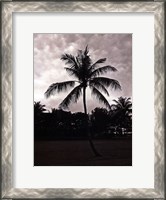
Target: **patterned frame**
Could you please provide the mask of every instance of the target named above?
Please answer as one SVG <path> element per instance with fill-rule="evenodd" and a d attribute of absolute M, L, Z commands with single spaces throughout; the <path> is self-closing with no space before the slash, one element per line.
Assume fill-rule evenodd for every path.
<path fill-rule="evenodd" d="M 87 199 L 91 198 L 96 199 L 110 198 L 115 199 L 119 198 L 152 199 L 164 199 L 165 197 L 165 150 L 164 146 L 165 142 L 164 132 L 165 128 L 164 123 L 164 88 L 165 72 L 164 68 L 165 48 L 164 27 L 165 19 L 164 21 L 165 2 L 149 2 L 145 1 L 133 2 L 121 2 L 109 1 L 105 2 L 99 1 L 68 1 L 64 2 L 56 1 L 52 2 L 34 1 L 8 1 L 3 0 L 0 2 L 1 16 L 1 56 L 2 60 L 1 75 L 1 118 L 2 116 L 1 125 L 1 135 L 2 139 L 1 146 L 1 175 L 2 179 L 1 184 L 1 199 L 13 199 L 20 198 L 18 199 L 37 198 L 42 199 L 54 198 L 58 199 L 62 198 L 71 199 L 73 198 L 78 199 Z M 65 12 L 69 11 L 74 12 L 147 12 L 153 12 L 155 19 L 155 72 L 155 130 L 155 175 L 154 180 L 155 184 L 153 189 L 148 188 L 144 189 L 130 188 L 132 189 L 121 189 L 103 188 L 97 189 L 93 188 L 89 189 L 77 189 L 73 188 L 67 189 L 60 189 L 56 188 L 52 189 L 18 189 L 12 187 L 12 52 L 12 13 L 15 12 Z"/>

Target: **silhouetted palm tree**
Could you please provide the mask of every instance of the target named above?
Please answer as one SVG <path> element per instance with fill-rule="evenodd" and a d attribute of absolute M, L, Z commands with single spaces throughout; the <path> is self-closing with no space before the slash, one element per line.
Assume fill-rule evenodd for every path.
<path fill-rule="evenodd" d="M 76 103 L 78 100 L 81 94 L 83 94 L 83 100 L 84 112 L 87 116 L 86 95 L 86 90 L 88 86 L 91 90 L 93 95 L 102 103 L 107 107 L 110 108 L 110 106 L 107 100 L 101 92 L 103 92 L 107 95 L 110 95 L 109 94 L 106 88 L 110 87 L 109 86 L 113 89 L 121 89 L 121 87 L 118 81 L 116 80 L 105 77 L 99 76 L 109 71 L 115 72 L 116 70 L 117 72 L 116 68 L 112 67 L 113 66 L 108 65 L 101 67 L 99 67 L 99 65 L 105 62 L 107 58 L 103 58 L 98 60 L 94 63 L 92 63 L 92 61 L 89 55 L 88 47 L 86 47 L 84 51 L 80 50 L 79 49 L 78 53 L 76 57 L 70 54 L 64 54 L 62 55 L 61 60 L 65 61 L 66 63 L 65 64 L 69 66 L 64 68 L 69 74 L 69 75 L 74 77 L 77 80 L 61 82 L 51 84 L 45 93 L 45 94 L 47 98 L 51 95 L 55 94 L 57 92 L 66 91 L 69 87 L 74 87 L 76 83 L 78 85 L 69 93 L 65 99 L 61 102 L 59 107 L 64 109 L 68 108 L 69 104 L 72 102 Z M 99 156 L 99 154 L 96 150 L 93 144 L 90 131 L 88 131 L 88 136 L 91 147 L 93 151 L 96 156 Z"/>
<path fill-rule="evenodd" d="M 112 104 L 111 107 L 113 110 L 121 110 L 125 113 L 124 114 L 128 116 L 131 115 L 132 109 L 132 105 L 131 98 L 123 97 L 119 97 L 118 100 L 112 100 L 116 103 L 114 104 Z"/>
<path fill-rule="evenodd" d="M 34 125 L 36 126 L 40 126 L 42 122 L 42 114 L 45 110 L 46 112 L 45 105 L 43 105 L 39 102 L 41 101 L 37 102 L 34 102 Z"/>
<path fill-rule="evenodd" d="M 41 101 L 37 102 L 34 102 L 34 115 L 36 116 L 41 115 L 41 112 L 42 114 L 45 110 L 46 112 L 45 105 L 43 105 L 39 102 Z"/>
<path fill-rule="evenodd" d="M 131 98 L 123 97 L 119 97 L 118 100 L 112 100 L 116 103 L 111 105 L 111 109 L 116 117 L 116 121 L 120 124 L 124 126 L 125 126 L 126 122 L 131 119 L 132 115 L 132 105 Z"/>

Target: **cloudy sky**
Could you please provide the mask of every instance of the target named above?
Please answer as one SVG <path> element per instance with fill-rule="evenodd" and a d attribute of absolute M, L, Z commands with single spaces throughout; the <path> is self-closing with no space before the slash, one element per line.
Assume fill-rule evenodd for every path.
<path fill-rule="evenodd" d="M 50 84 L 63 81 L 72 80 L 72 77 L 69 77 L 64 68 L 66 66 L 64 62 L 60 60 L 62 54 L 66 53 L 74 55 L 77 55 L 77 51 L 81 49 L 84 50 L 87 44 L 89 48 L 89 53 L 93 62 L 94 62 L 101 58 L 107 58 L 106 62 L 100 66 L 111 65 L 117 68 L 118 72 L 111 72 L 101 76 L 113 78 L 119 81 L 122 87 L 122 91 L 114 91 L 109 88 L 110 97 L 105 96 L 111 105 L 113 99 L 116 99 L 121 96 L 128 97 L 132 97 L 132 34 L 34 34 L 34 101 L 39 101 L 46 106 L 49 111 L 52 108 L 58 108 L 58 106 L 71 90 L 58 94 L 56 94 L 47 99 L 45 98 L 44 94 Z M 91 94 L 89 89 L 87 92 L 87 102 L 88 112 L 89 112 L 96 107 L 104 107 L 100 102 L 100 105 L 97 101 Z M 76 112 L 83 111 L 82 96 L 77 103 L 71 104 L 69 108 L 71 112 Z"/>

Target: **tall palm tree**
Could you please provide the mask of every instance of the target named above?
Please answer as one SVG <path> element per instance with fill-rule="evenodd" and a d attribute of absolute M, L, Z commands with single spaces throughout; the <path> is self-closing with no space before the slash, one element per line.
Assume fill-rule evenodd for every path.
<path fill-rule="evenodd" d="M 55 94 L 57 92 L 66 91 L 66 90 L 71 87 L 75 87 L 60 104 L 59 107 L 64 109 L 68 108 L 69 104 L 73 102 L 76 103 L 81 95 L 82 93 L 83 95 L 83 102 L 84 112 L 87 117 L 86 93 L 86 90 L 88 86 L 91 90 L 92 94 L 93 95 L 102 103 L 108 108 L 110 108 L 110 105 L 107 100 L 101 92 L 102 92 L 109 96 L 109 91 L 108 93 L 107 89 L 109 86 L 113 89 L 121 89 L 121 87 L 118 81 L 114 79 L 112 79 L 105 77 L 99 75 L 101 75 L 109 71 L 114 72 L 118 70 L 112 66 L 108 65 L 101 67 L 99 67 L 99 65 L 105 62 L 107 58 L 102 58 L 93 63 L 90 57 L 88 48 L 87 45 L 84 51 L 80 50 L 78 52 L 77 56 L 74 56 L 70 54 L 63 54 L 61 58 L 61 60 L 65 61 L 65 64 L 69 66 L 64 68 L 68 73 L 69 75 L 74 77 L 76 80 L 62 82 L 54 83 L 50 85 L 45 93 L 45 94 L 47 98 L 51 95 Z M 92 141 L 90 132 L 87 128 L 89 142 L 91 147 L 93 151 L 96 156 L 99 156 L 99 154 L 96 150 Z M 88 118 L 87 120 L 87 126 L 88 128 Z"/>

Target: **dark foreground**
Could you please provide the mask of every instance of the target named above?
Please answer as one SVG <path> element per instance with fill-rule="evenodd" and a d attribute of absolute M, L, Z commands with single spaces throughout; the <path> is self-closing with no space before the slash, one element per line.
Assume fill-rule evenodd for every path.
<path fill-rule="evenodd" d="M 71 140 L 43 141 L 34 141 L 34 165 L 37 166 L 132 166 L 132 138 L 117 138 L 115 139 L 103 140 L 95 140 L 94 143 L 97 149 L 102 155 L 102 157 L 95 157 L 92 152 L 90 148 L 88 140 Z"/>

